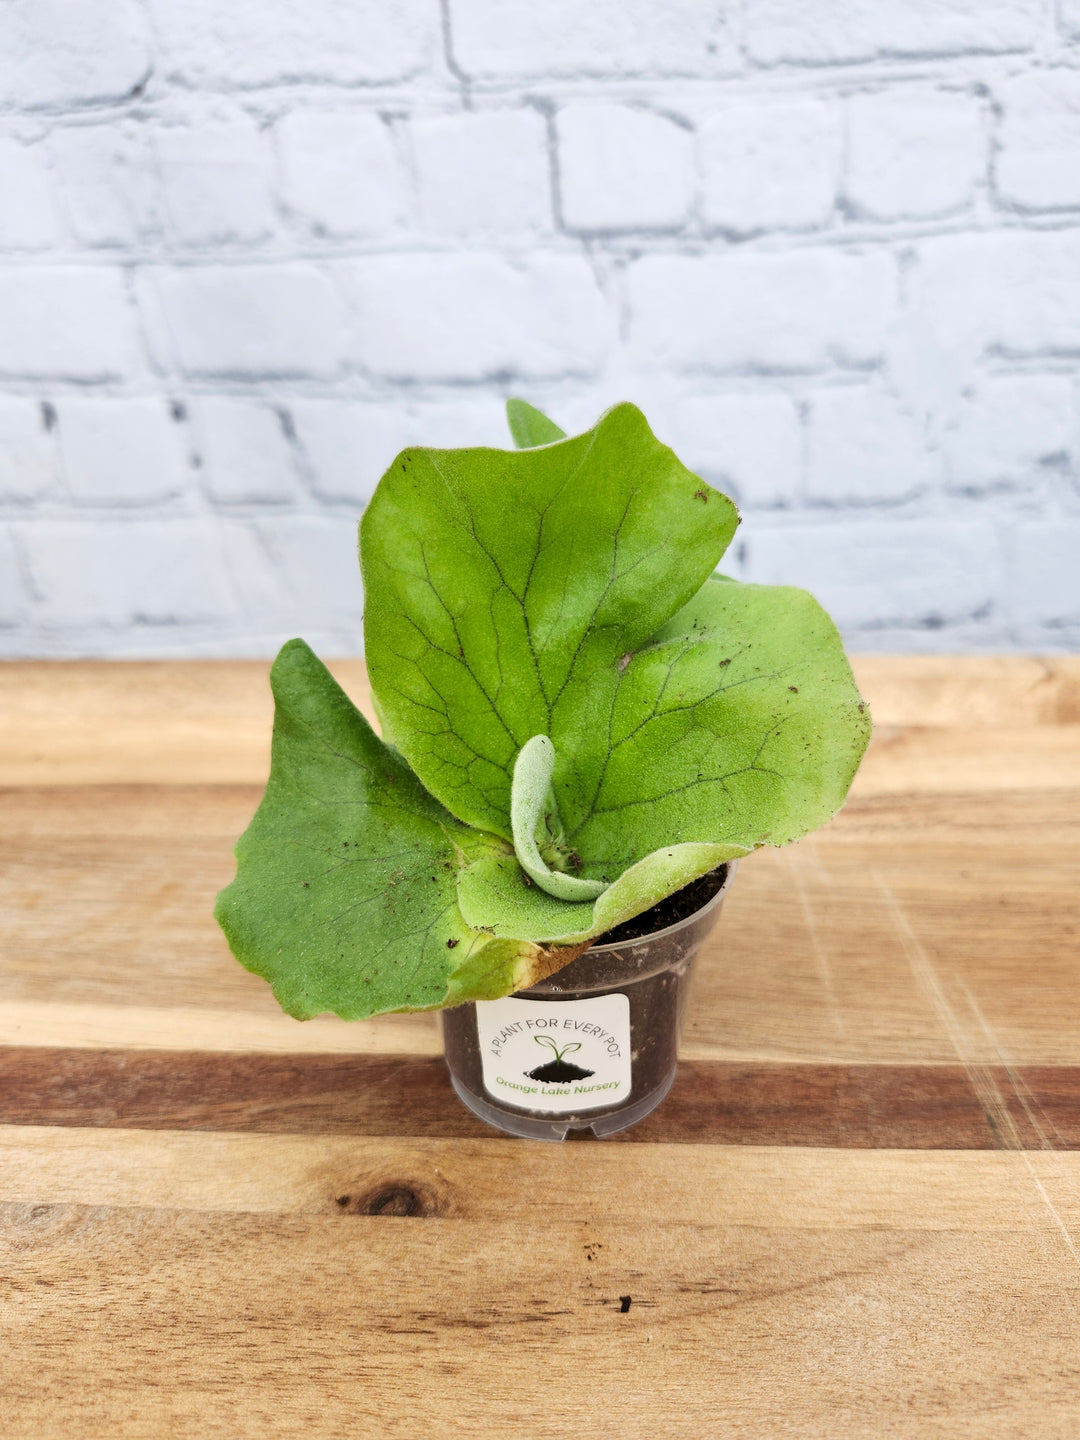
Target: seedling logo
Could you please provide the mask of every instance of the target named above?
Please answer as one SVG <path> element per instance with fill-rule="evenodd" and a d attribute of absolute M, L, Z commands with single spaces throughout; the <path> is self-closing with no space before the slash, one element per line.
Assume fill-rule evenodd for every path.
<path fill-rule="evenodd" d="M 565 1061 L 563 1056 L 582 1049 L 580 1042 L 573 1042 L 560 1048 L 550 1035 L 538 1034 L 533 1037 L 537 1044 L 554 1051 L 555 1059 L 525 1073 L 528 1078 L 544 1083 L 564 1083 L 591 1077 L 595 1072 Z"/>

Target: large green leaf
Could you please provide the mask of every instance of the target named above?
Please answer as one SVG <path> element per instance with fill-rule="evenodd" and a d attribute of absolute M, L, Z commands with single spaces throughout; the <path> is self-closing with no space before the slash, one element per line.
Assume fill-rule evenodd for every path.
<path fill-rule="evenodd" d="M 716 566 L 738 523 L 732 502 L 694 476 L 653 435 L 637 408 L 620 404 L 586 434 L 518 452 L 483 449 L 406 451 L 387 470 L 361 523 L 366 655 L 387 737 L 400 749 L 429 791 L 465 822 L 511 839 L 511 779 L 517 752 L 538 733 L 556 744 L 556 778 L 576 792 L 575 811 L 587 804 L 597 776 L 564 736 L 578 733 L 594 687 L 608 685 L 630 656 L 690 599 Z"/>
<path fill-rule="evenodd" d="M 725 857 L 764 843 L 781 844 L 821 824 L 842 802 L 870 730 L 835 628 L 808 593 L 708 578 L 736 523 L 732 506 L 681 466 L 632 406 L 617 406 L 588 434 L 523 451 L 407 451 L 386 474 L 361 525 L 369 673 L 391 736 L 422 781 L 460 819 L 505 837 L 513 837 L 515 762 L 554 751 L 551 805 L 534 837 L 517 837 L 531 877 L 573 906 L 577 923 L 582 903 L 565 883 L 548 884 L 547 868 L 610 886 L 653 854 L 679 845 L 727 847 Z M 516 878 L 495 859 L 474 871 L 461 890 L 467 915 L 491 915 L 516 895 Z M 532 763 L 518 763 L 519 817 L 526 787 L 537 788 Z M 653 892 L 638 871 L 639 899 Z"/>
<path fill-rule="evenodd" d="M 427 794 L 399 755 L 382 743 L 309 648 L 298 639 L 285 645 L 271 672 L 276 705 L 271 774 L 263 801 L 237 846 L 238 876 L 218 897 L 217 916 L 239 961 L 269 981 L 282 1008 L 301 1019 L 329 1010 L 350 1020 L 389 1010 L 422 1010 L 473 999 L 497 998 L 536 981 L 571 959 L 581 948 L 558 951 L 509 934 L 505 925 L 498 934 L 465 923 L 457 903 L 456 884 L 461 871 L 476 863 L 507 858 L 507 843 L 461 824 Z M 526 899 L 525 924 L 545 928 L 528 910 L 528 887 L 519 882 Z"/>
<path fill-rule="evenodd" d="M 554 782 L 566 837 L 583 858 L 582 875 L 614 882 L 593 905 L 562 903 L 563 928 L 556 899 L 542 913 L 547 924 L 534 937 L 567 941 L 613 927 L 719 863 L 765 845 L 782 845 L 820 826 L 842 804 L 870 734 L 870 724 L 833 623 L 809 593 L 795 588 L 748 585 L 713 576 L 686 606 L 614 672 L 597 677 L 589 695 L 555 743 L 578 760 Z M 480 856 L 459 880 L 460 904 L 472 924 L 492 924 L 515 912 L 517 892 L 514 869 L 505 856 Z M 592 788 L 582 803 L 578 772 L 592 774 Z"/>

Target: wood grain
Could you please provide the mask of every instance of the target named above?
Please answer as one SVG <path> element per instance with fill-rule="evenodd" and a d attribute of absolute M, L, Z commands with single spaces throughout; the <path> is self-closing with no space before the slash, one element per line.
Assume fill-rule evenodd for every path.
<path fill-rule="evenodd" d="M 0 1126 L 0 1203 L 107 1205 L 234 1212 L 349 1214 L 451 1219 L 495 1225 L 508 1216 L 538 1224 L 593 1217 L 629 1225 L 758 1226 L 779 1229 L 853 1229 L 871 1227 L 1016 1231 L 1070 1237 L 1080 1221 L 1080 1154 L 876 1151 L 773 1147 L 554 1145 L 510 1140 L 266 1135 Z"/>
<path fill-rule="evenodd" d="M 739 1165 L 725 1185 L 722 1165 L 675 1185 L 683 1224 L 654 1204 L 644 1224 L 604 1215 L 604 1200 L 623 1191 L 621 1178 L 588 1197 L 600 1203 L 565 1214 L 570 1175 L 563 1176 L 562 1209 L 539 1221 L 534 1210 L 481 1224 L 459 1219 L 214 1212 L 37 1203 L 0 1210 L 0 1242 L 11 1257 L 3 1306 L 9 1325 L 2 1359 L 6 1434 L 15 1437 L 383 1436 L 404 1440 L 434 1434 L 472 1440 L 653 1434 L 693 1440 L 703 1437 L 959 1436 L 985 1440 L 1071 1440 L 1080 1419 L 1075 1361 L 1080 1274 L 1056 1225 L 1029 1221 L 1024 1200 L 981 1162 L 1019 1162 L 1008 1156 L 969 1156 L 933 1183 L 941 1212 L 923 1204 L 922 1155 L 906 1183 L 868 1171 L 844 1222 L 844 1172 L 820 1209 L 814 1188 L 804 1201 L 796 1184 L 808 1179 L 785 1151 L 747 1188 Z M 751 1214 L 737 1201 L 743 1193 L 768 1201 L 786 1175 L 788 1200 Z M 556 1154 L 645 1158 L 649 1151 L 570 1147 Z M 735 1224 L 720 1197 L 735 1200 Z"/>
<path fill-rule="evenodd" d="M 0 662 L 0 786 L 29 784 L 174 783 L 192 784 L 263 783 L 267 772 L 272 705 L 267 678 L 269 661 L 9 662 Z M 1052 783 L 1053 755 L 1075 763 L 1080 722 L 1080 657 L 894 657 L 856 656 L 852 663 L 879 732 L 858 784 L 871 790 L 935 787 L 949 778 L 949 766 L 959 766 L 970 783 L 975 751 L 991 757 L 989 768 L 1002 785 Z M 363 662 L 331 659 L 329 669 L 370 719 L 374 719 Z M 1018 731 L 1055 731 L 1031 738 L 1017 750 Z M 1012 737 L 995 737 L 997 729 L 1013 730 Z"/>
<path fill-rule="evenodd" d="M 786 851 L 763 851 L 744 862 L 720 923 L 701 960 L 683 1051 L 687 1059 L 791 1062 L 1076 1064 L 1076 960 L 1080 921 L 1080 789 L 856 799 L 823 832 Z M 212 918 L 214 895 L 233 873 L 232 843 L 258 801 L 254 786 L 19 787 L 0 794 L 0 885 L 19 902 L 3 918 L 1 1043 L 244 1050 L 438 1053 L 431 1017 L 394 1017 L 352 1026 L 327 1018 L 303 1026 L 281 1014 L 264 983 L 235 964 Z"/>
<path fill-rule="evenodd" d="M 1080 658 L 859 657 L 855 669 L 874 710 L 877 736 L 846 810 L 807 842 L 746 861 L 696 975 L 678 1082 L 662 1108 L 616 1142 L 545 1145 L 506 1140 L 473 1119 L 449 1093 L 432 1016 L 298 1023 L 279 1013 L 265 985 L 233 963 L 209 912 L 265 778 L 270 715 L 265 663 L 0 664 L 0 1310 L 3 1434 L 16 1440 L 375 1436 L 529 1440 L 594 1435 L 875 1440 L 879 1437 L 1070 1440 L 1080 1431 L 1080 975 Z M 344 660 L 332 668 L 366 705 L 362 665 Z"/>
<path fill-rule="evenodd" d="M 453 1094 L 441 1058 L 414 1056 L 241 1055 L 0 1048 L 0 1124 L 275 1133 L 494 1139 L 498 1134 L 468 1113 Z M 982 1068 L 971 1072 L 958 1065 L 751 1065 L 683 1061 L 670 1096 L 659 1110 L 613 1140 L 625 1143 L 822 1146 L 836 1148 L 1080 1150 L 1080 1067 Z"/>

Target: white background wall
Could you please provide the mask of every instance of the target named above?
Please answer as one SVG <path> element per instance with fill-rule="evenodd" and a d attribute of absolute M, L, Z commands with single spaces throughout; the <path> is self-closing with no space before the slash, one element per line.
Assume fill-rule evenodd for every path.
<path fill-rule="evenodd" d="M 860 649 L 1070 648 L 1080 644 L 1080 491 L 1077 474 L 1080 349 L 1080 0 L 544 0 L 166 0 L 0 0 L 0 650 L 8 654 L 256 654 L 299 632 L 329 654 L 358 650 L 362 599 L 354 555 L 356 518 L 382 470 L 403 444 L 504 443 L 501 398 L 522 393 L 570 429 L 588 426 L 610 401 L 633 398 L 686 462 L 737 497 L 745 517 L 730 569 L 744 577 L 809 585 Z"/>

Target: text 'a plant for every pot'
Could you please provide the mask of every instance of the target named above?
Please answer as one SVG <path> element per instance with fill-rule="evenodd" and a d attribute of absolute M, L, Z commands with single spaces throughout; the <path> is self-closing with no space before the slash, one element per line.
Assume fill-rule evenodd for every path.
<path fill-rule="evenodd" d="M 511 400 L 507 409 L 517 449 L 405 450 L 380 481 L 359 527 L 366 655 L 381 740 L 302 640 L 286 643 L 270 672 L 276 706 L 270 779 L 258 811 L 237 845 L 238 875 L 219 897 L 217 916 L 239 961 L 269 981 L 282 1008 L 301 1020 L 329 1010 L 347 1019 L 481 1003 L 482 1025 L 473 1006 L 447 1019 L 491 1040 L 481 1071 L 488 1099 L 520 1116 L 554 1116 L 562 1130 L 585 1115 L 637 1106 L 630 1056 L 641 1040 L 616 1001 L 591 1017 L 564 1007 L 598 1005 L 578 957 L 596 940 L 710 873 L 761 846 L 786 844 L 825 822 L 843 802 L 871 729 L 834 625 L 810 595 L 795 588 L 744 584 L 714 573 L 739 521 L 733 503 L 685 468 L 629 403 L 614 407 L 587 433 L 570 438 L 531 406 Z M 534 1037 L 550 1033 L 554 1047 L 594 1075 L 546 1082 L 527 1075 L 554 1058 Z M 523 1069 L 510 1038 L 521 1034 L 531 1043 Z M 560 987 L 558 973 L 574 961 L 575 991 Z M 545 1019 L 506 1008 L 533 1004 L 551 1013 Z M 545 999 L 503 999 L 542 986 Z M 510 1070 L 501 1093 L 487 1071 Z"/>

